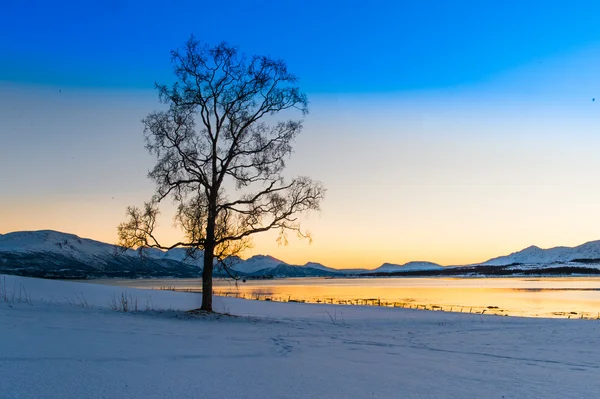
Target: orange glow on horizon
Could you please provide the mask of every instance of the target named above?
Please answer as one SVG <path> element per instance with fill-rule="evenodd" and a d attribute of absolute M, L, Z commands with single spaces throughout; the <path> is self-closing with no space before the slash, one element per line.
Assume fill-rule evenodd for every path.
<path fill-rule="evenodd" d="M 296 240 L 292 233 L 289 246 L 278 246 L 273 233 L 254 237 L 254 245 L 242 255 L 268 254 L 293 265 L 316 262 L 335 268 L 376 268 L 385 262 L 401 264 L 411 261 L 429 261 L 444 265 L 471 264 L 518 251 L 531 245 L 542 247 L 574 246 L 600 238 L 600 214 L 597 210 L 600 186 L 595 184 L 600 166 L 599 103 L 585 94 L 593 81 L 579 80 L 576 68 L 565 74 L 566 62 L 538 72 L 538 65 L 469 87 L 436 92 L 348 95 L 311 95 L 311 110 L 285 170 L 288 176 L 308 176 L 323 182 L 328 191 L 320 213 L 299 218 L 304 227 L 313 234 L 314 243 Z M 141 118 L 157 107 L 156 92 L 104 92 L 62 93 L 59 99 L 51 89 L 8 87 L 0 96 L 16 108 L 0 111 L 3 122 L 21 130 L 0 160 L 4 172 L 0 198 L 0 233 L 23 230 L 52 229 L 115 244 L 118 224 L 124 221 L 126 206 L 143 204 L 153 193 L 153 184 L 145 177 L 155 160 L 144 151 Z M 172 205 L 167 203 L 162 210 L 159 238 L 173 242 L 181 235 L 172 226 Z M 22 111 L 29 116 L 26 124 L 16 116 Z M 554 82 L 559 82 L 562 91 L 552 94 Z M 43 123 L 45 135 L 36 135 Z M 580 58 L 588 63 L 597 59 Z"/>

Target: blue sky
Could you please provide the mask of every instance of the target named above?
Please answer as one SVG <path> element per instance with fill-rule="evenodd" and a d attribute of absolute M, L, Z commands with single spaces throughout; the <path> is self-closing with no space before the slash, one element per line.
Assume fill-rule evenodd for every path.
<path fill-rule="evenodd" d="M 151 1 L 136 2 L 124 0 L 62 1 L 55 2 L 23 0 L 3 3 L 0 23 L 0 80 L 15 82 L 83 87 L 151 88 L 154 82 L 169 80 L 168 52 L 181 44 L 191 33 L 211 43 L 225 40 L 238 45 L 247 52 L 265 54 L 283 58 L 302 79 L 303 88 L 311 93 L 373 93 L 446 88 L 485 81 L 496 75 L 523 65 L 585 48 L 600 41 L 600 25 L 597 20 L 600 10 L 600 3 L 592 1 L 398 1 L 234 1 L 229 3 L 200 1 Z"/>
<path fill-rule="evenodd" d="M 0 15 L 0 109 L 0 234 L 17 230 L 55 229 L 113 243 L 127 205 L 141 205 L 154 191 L 146 176 L 154 161 L 144 150 L 141 119 L 160 105 L 152 85 L 172 80 L 169 51 L 182 45 L 191 34 L 212 44 L 226 40 L 250 54 L 264 54 L 284 59 L 309 97 L 310 112 L 287 167 L 290 175 L 308 175 L 323 182 L 329 191 L 321 212 L 302 222 L 313 234 L 313 244 L 292 241 L 288 247 L 278 247 L 270 233 L 258 238 L 247 256 L 264 252 L 296 264 L 314 260 L 335 267 L 376 267 L 382 263 L 427 260 L 445 264 L 477 262 L 529 246 L 575 245 L 600 238 L 600 213 L 597 208 L 600 134 L 600 2 L 442 1 L 354 2 L 350 1 L 254 2 L 149 1 L 141 2 L 117 1 L 55 2 L 23 0 L 3 3 Z M 170 204 L 164 204 L 161 235 L 166 241 L 176 238 Z"/>

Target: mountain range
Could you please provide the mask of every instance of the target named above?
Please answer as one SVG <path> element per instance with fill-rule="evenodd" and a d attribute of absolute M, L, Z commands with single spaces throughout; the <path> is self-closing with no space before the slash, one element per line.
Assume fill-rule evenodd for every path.
<path fill-rule="evenodd" d="M 575 247 L 569 247 L 561 246 L 548 249 L 543 249 L 536 246 L 531 246 L 519 251 L 506 256 L 502 256 L 488 260 L 481 264 L 492 266 L 515 265 L 547 265 L 574 262 L 591 264 L 600 263 L 600 240 L 598 241 L 591 241 Z"/>
<path fill-rule="evenodd" d="M 0 273 L 57 278 L 99 278 L 108 277 L 131 278 L 166 277 L 198 277 L 201 273 L 203 262 L 202 251 L 191 253 L 182 248 L 163 251 L 156 249 L 132 250 L 66 233 L 49 230 L 16 232 L 0 235 Z M 301 265 L 292 265 L 267 255 L 257 255 L 245 260 L 236 257 L 226 260 L 230 268 L 229 274 L 216 263 L 215 276 L 226 276 L 232 273 L 243 278 L 318 277 L 381 275 L 425 275 L 488 274 L 513 274 L 526 271 L 532 271 L 573 269 L 579 272 L 588 270 L 600 272 L 600 241 L 592 241 L 576 247 L 558 247 L 547 249 L 532 246 L 506 256 L 497 257 L 481 263 L 462 266 L 445 267 L 431 262 L 411 262 L 401 265 L 386 263 L 375 269 L 336 269 L 312 262 Z"/>

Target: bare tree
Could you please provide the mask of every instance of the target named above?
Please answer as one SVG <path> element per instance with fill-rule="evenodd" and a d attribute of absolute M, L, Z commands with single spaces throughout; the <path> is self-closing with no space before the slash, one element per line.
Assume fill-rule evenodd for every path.
<path fill-rule="evenodd" d="M 118 226 L 119 243 L 128 248 L 153 247 L 167 250 L 178 247 L 204 251 L 202 279 L 202 310 L 212 311 L 212 278 L 215 262 L 237 254 L 248 247 L 252 235 L 274 229 L 279 229 L 279 240 L 287 244 L 287 231 L 293 231 L 301 237 L 309 237 L 300 227 L 297 216 L 304 211 L 318 210 L 325 193 L 323 186 L 307 177 L 298 177 L 286 182 L 282 175 L 286 159 L 291 153 L 293 140 L 302 128 L 301 120 L 276 121 L 275 117 L 283 110 L 286 115 L 293 111 L 304 117 L 307 113 L 307 99 L 297 86 L 297 78 L 288 71 L 285 62 L 262 56 L 249 57 L 225 43 L 212 47 L 200 43 L 191 37 L 183 49 L 171 52 L 177 82 L 170 86 L 156 84 L 161 102 L 168 105 L 168 110 L 151 112 L 143 121 L 146 149 L 158 159 L 149 176 L 156 184 L 156 193 L 142 208 L 127 207 L 128 220 Z M 178 204 L 175 220 L 184 232 L 184 240 L 168 245 L 160 244 L 154 233 L 159 203 L 168 197 Z M 231 198 L 225 187 L 237 197 Z"/>

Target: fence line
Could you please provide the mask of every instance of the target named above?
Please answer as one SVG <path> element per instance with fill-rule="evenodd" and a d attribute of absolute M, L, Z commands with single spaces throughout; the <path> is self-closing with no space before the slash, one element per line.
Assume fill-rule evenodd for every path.
<path fill-rule="evenodd" d="M 367 306 L 388 307 L 410 309 L 416 309 L 434 311 L 481 314 L 486 314 L 504 316 L 523 316 L 523 314 L 509 314 L 508 311 L 501 309 L 496 306 L 489 306 L 484 308 L 476 309 L 472 307 L 459 306 L 455 305 L 450 306 L 415 304 L 408 301 L 385 301 L 378 298 L 360 298 L 350 299 L 318 298 L 313 300 L 293 298 L 290 296 L 284 297 L 267 294 L 214 290 L 212 294 L 219 296 L 230 297 L 251 300 L 258 300 L 278 302 L 303 303 L 332 304 L 354 306 Z M 571 311 L 573 312 L 552 312 L 551 314 L 556 318 L 579 319 L 591 319 L 600 320 L 600 311 L 596 314 Z M 202 289 L 186 288 L 179 288 L 172 286 L 161 286 L 154 289 L 193 293 L 201 293 Z"/>

